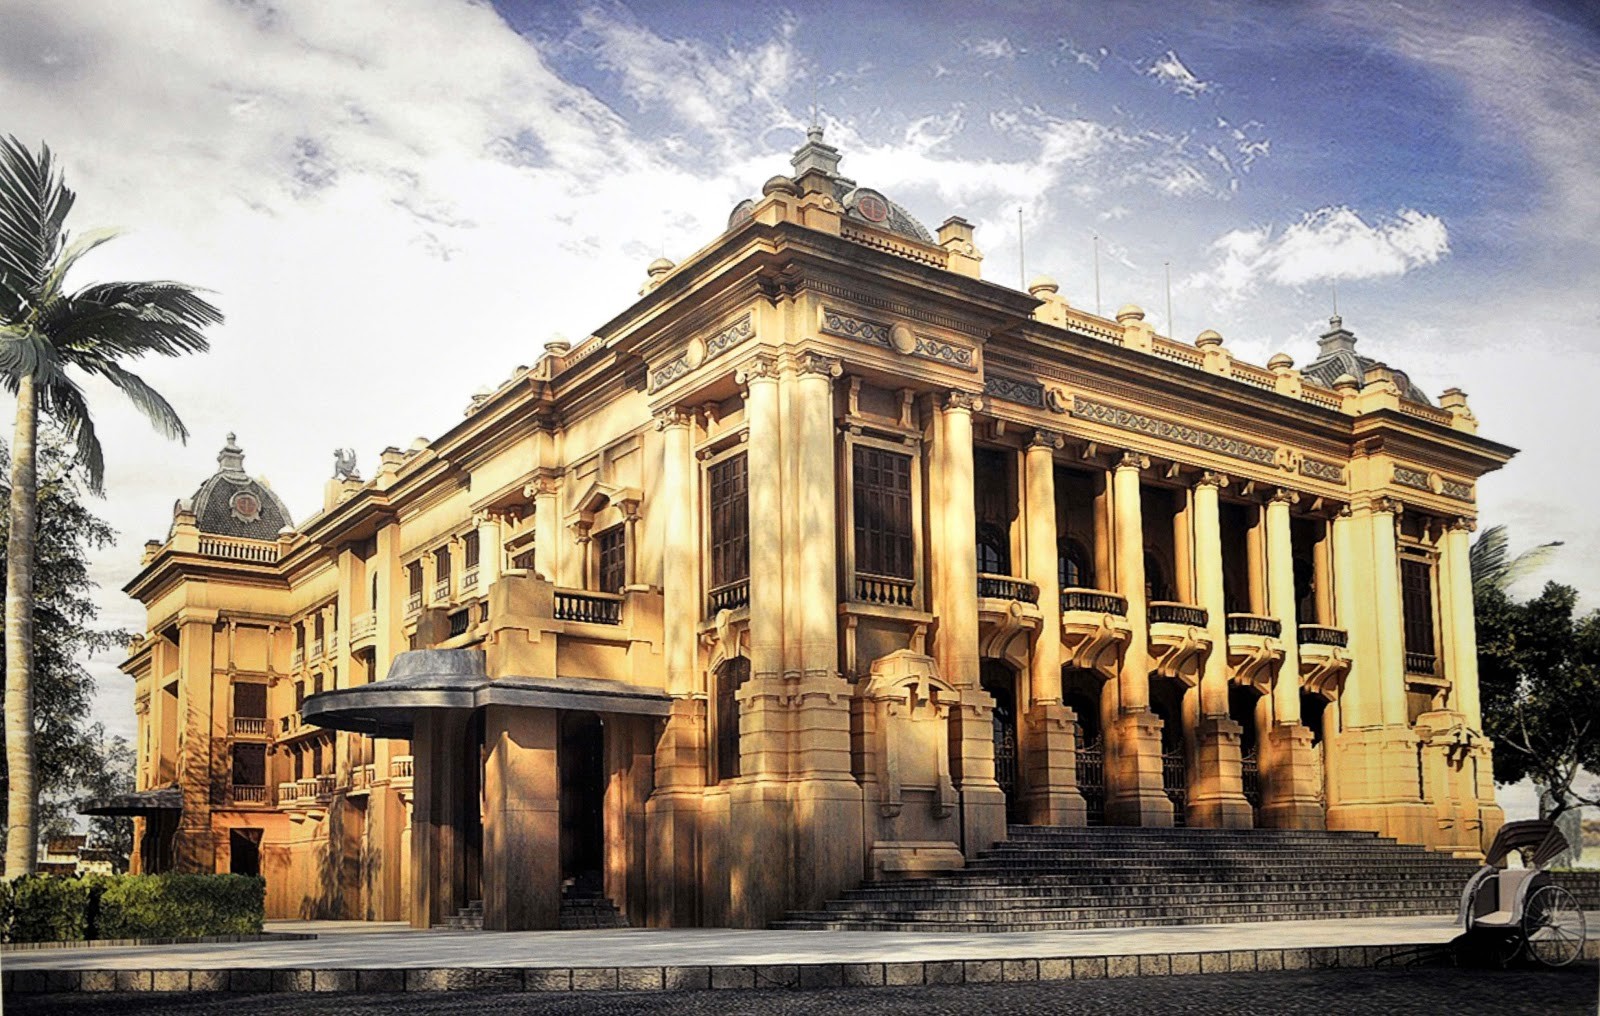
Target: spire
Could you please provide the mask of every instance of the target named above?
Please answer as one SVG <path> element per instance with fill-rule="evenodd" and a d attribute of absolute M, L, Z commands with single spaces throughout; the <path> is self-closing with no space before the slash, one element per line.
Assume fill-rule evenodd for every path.
<path fill-rule="evenodd" d="M 226 443 L 218 455 L 219 472 L 234 478 L 248 478 L 243 469 L 243 452 L 236 442 L 236 435 L 231 432 L 226 435 Z"/>
<path fill-rule="evenodd" d="M 840 158 L 838 150 L 824 142 L 824 133 L 821 125 L 813 120 L 806 132 L 807 142 L 793 154 L 790 162 L 795 171 L 794 176 L 798 178 L 811 171 L 818 171 L 830 177 L 836 177 Z"/>
<path fill-rule="evenodd" d="M 1330 330 L 1322 335 L 1319 339 L 1319 357 L 1324 357 L 1340 352 L 1353 352 L 1356 340 L 1354 334 L 1343 327 L 1342 319 L 1337 313 L 1330 318 Z"/>

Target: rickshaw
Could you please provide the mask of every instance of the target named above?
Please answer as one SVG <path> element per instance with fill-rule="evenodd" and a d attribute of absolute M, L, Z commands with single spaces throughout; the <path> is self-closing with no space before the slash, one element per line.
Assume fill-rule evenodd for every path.
<path fill-rule="evenodd" d="M 1488 948 L 1503 966 L 1523 955 L 1551 967 L 1566 966 L 1582 954 L 1586 930 L 1584 913 L 1572 893 L 1555 882 L 1545 866 L 1568 849 L 1567 841 L 1550 819 L 1512 822 L 1501 827 L 1485 857 L 1485 863 L 1469 879 L 1460 899 L 1460 919 L 1466 934 Z M 1507 867 L 1508 858 L 1514 851 L 1521 855 L 1524 868 Z"/>

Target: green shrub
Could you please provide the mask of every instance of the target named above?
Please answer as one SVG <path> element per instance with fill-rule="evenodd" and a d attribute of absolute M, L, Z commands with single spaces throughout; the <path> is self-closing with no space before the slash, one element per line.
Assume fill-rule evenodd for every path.
<path fill-rule="evenodd" d="M 68 877 L 28 875 L 8 882 L 0 880 L 0 933 L 6 941 L 28 942 L 134 938 L 176 938 L 259 933 L 263 927 L 265 883 L 260 877 L 235 875 L 167 874 Z"/>
<path fill-rule="evenodd" d="M 46 875 L 29 875 L 10 880 L 5 895 L 6 912 L 0 919 L 6 940 L 24 942 L 81 940 L 87 937 L 91 885 L 87 881 L 77 878 Z"/>
<path fill-rule="evenodd" d="M 103 887 L 99 895 L 94 935 L 98 938 L 146 938 L 187 937 L 260 933 L 264 914 L 265 882 L 260 877 L 236 875 L 163 874 L 101 877 Z"/>

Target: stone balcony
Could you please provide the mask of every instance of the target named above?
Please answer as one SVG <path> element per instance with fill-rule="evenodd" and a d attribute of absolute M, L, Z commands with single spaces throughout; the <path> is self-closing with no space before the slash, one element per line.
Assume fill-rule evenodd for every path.
<path fill-rule="evenodd" d="M 1038 607 L 1038 588 L 1036 584 L 1016 577 L 984 573 L 977 575 L 977 597 L 981 653 L 985 657 L 1004 659 L 1019 667 L 1026 666 L 1028 634 L 1042 628 L 1042 615 Z"/>
<path fill-rule="evenodd" d="M 1352 659 L 1348 647 L 1348 634 L 1344 629 L 1323 625 L 1299 625 L 1300 678 L 1301 686 L 1305 691 L 1331 698 L 1336 696 L 1350 668 Z"/>
<path fill-rule="evenodd" d="M 428 610 L 417 626 L 420 636 L 437 614 L 444 625 L 426 644 L 451 648 L 477 644 L 487 653 L 488 673 L 541 675 L 573 673 L 649 686 L 660 686 L 660 656 L 662 641 L 662 595 L 652 589 L 630 588 L 619 594 L 561 587 L 532 575 L 507 574 L 489 586 L 484 604 L 476 609 L 484 612 L 461 637 L 452 637 L 443 611 Z"/>
<path fill-rule="evenodd" d="M 389 764 L 389 779 L 390 785 L 398 789 L 406 790 L 412 788 L 414 776 L 413 756 L 409 755 L 393 756 Z"/>
<path fill-rule="evenodd" d="M 1196 685 L 1207 654 L 1212 650 L 1213 641 L 1207 627 L 1209 618 L 1206 609 L 1194 605 L 1170 601 L 1151 601 L 1148 605 L 1149 637 L 1152 671 L 1155 675 L 1180 681 L 1189 686 Z"/>
<path fill-rule="evenodd" d="M 271 721 L 264 717 L 234 716 L 232 724 L 233 735 L 237 738 L 268 738 L 271 734 Z"/>
<path fill-rule="evenodd" d="M 1240 613 L 1228 614 L 1226 619 L 1228 660 L 1230 681 L 1236 684 L 1253 687 L 1265 694 L 1270 692 L 1273 680 L 1285 656 L 1284 648 L 1281 640 L 1282 624 L 1278 619 L 1268 616 Z"/>
<path fill-rule="evenodd" d="M 1132 629 L 1127 620 L 1127 599 L 1119 594 L 1084 588 L 1063 588 L 1060 593 L 1063 658 L 1063 664 L 1074 668 L 1093 671 L 1109 680 L 1116 678 L 1123 653 L 1132 638 Z"/>
<path fill-rule="evenodd" d="M 375 642 L 377 623 L 377 616 L 375 611 L 367 611 L 356 615 L 351 620 L 349 630 L 350 647 L 353 651 L 369 647 Z"/>
<path fill-rule="evenodd" d="M 229 801 L 232 805 L 236 806 L 273 807 L 272 788 L 264 785 L 250 785 L 233 783 L 229 787 Z"/>

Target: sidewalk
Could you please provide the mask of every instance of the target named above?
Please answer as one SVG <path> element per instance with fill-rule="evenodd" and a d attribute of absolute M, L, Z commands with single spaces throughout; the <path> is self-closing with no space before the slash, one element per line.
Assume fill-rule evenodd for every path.
<path fill-rule="evenodd" d="M 1421 948 L 1443 946 L 1459 934 L 1453 916 L 1420 916 L 996 934 L 769 931 L 711 929 L 508 932 L 417 931 L 399 923 L 268 921 L 268 931 L 315 933 L 318 940 L 76 949 L 7 954 L 1 962 L 5 992 L 146 990 L 331 991 L 686 989 L 956 983 L 1372 966 Z M 1588 951 L 1594 955 L 1600 914 L 1593 914 Z"/>

